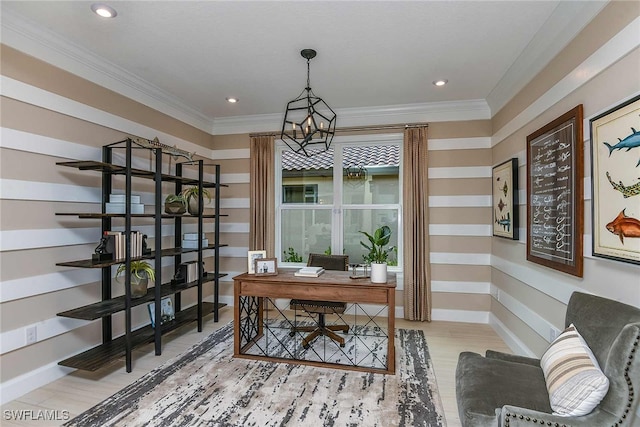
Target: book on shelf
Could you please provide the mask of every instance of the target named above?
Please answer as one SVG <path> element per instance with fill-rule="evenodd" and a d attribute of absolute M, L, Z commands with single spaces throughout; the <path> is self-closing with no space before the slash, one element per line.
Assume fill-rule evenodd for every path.
<path fill-rule="evenodd" d="M 302 277 L 318 277 L 322 274 L 323 274 L 325 270 L 321 267 L 316 267 L 308 266 L 300 269 L 296 272 L 294 274 L 295 276 Z"/>
<path fill-rule="evenodd" d="M 161 320 L 160 325 L 164 324 L 170 321 L 175 320 L 175 312 L 173 304 L 172 298 L 168 296 L 161 299 Z M 151 326 L 155 328 L 155 302 L 148 303 L 148 309 L 150 317 L 151 322 Z"/>
<path fill-rule="evenodd" d="M 105 231 L 104 235 L 107 239 L 107 251 L 114 255 L 113 260 L 120 260 L 125 258 L 126 242 L 125 237 L 125 233 L 120 231 Z M 143 235 L 140 231 L 131 231 L 131 244 L 130 249 L 131 253 L 131 257 L 141 257 L 142 255 L 143 243 L 142 245 Z"/>

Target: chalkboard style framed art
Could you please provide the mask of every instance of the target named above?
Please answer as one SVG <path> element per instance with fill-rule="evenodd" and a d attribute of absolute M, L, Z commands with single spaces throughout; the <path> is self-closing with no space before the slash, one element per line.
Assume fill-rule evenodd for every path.
<path fill-rule="evenodd" d="M 582 129 L 583 113 L 582 104 L 578 106 L 549 123 L 527 137 L 527 260 L 542 265 L 579 277 L 583 277 L 583 232 L 584 224 L 583 175 L 584 166 L 583 133 Z"/>
<path fill-rule="evenodd" d="M 593 255 L 640 265 L 640 96 L 636 96 L 590 119 L 592 170 L 592 220 Z"/>

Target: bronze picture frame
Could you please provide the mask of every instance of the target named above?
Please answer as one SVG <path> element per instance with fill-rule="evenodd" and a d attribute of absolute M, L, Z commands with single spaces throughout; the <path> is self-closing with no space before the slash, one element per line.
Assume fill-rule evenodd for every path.
<path fill-rule="evenodd" d="M 518 175 L 518 158 L 512 158 L 492 168 L 492 183 L 493 191 L 492 195 L 493 217 L 493 236 L 515 240 L 519 239 Z"/>
<path fill-rule="evenodd" d="M 259 259 L 254 259 L 254 270 L 256 276 L 269 276 L 278 274 L 277 263 L 277 258 L 263 258 Z"/>
<path fill-rule="evenodd" d="M 583 109 L 581 104 L 527 136 L 527 260 L 548 267 L 579 277 L 583 277 L 584 194 L 583 187 L 584 154 L 583 147 Z"/>
<path fill-rule="evenodd" d="M 636 264 L 640 264 L 640 111 L 640 96 L 636 96 L 590 119 L 592 190 L 592 255 L 599 257 Z"/>

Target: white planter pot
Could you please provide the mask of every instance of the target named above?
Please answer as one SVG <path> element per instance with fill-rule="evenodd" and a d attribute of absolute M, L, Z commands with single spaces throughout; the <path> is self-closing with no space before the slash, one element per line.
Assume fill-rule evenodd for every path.
<path fill-rule="evenodd" d="M 371 283 L 387 283 L 387 263 L 371 263 Z"/>

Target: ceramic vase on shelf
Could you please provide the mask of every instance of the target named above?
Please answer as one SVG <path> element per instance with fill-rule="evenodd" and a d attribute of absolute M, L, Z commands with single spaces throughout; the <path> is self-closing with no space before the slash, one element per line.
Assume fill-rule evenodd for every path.
<path fill-rule="evenodd" d="M 371 263 L 371 271 L 370 278 L 372 283 L 387 283 L 387 263 Z"/>
<path fill-rule="evenodd" d="M 131 298 L 137 298 L 143 297 L 147 294 L 148 284 L 148 276 L 146 272 L 139 272 L 140 278 L 135 274 L 131 274 Z"/>
<path fill-rule="evenodd" d="M 194 216 L 200 215 L 202 212 L 202 208 L 203 207 L 199 206 L 199 201 L 197 197 L 193 197 L 189 199 L 188 204 L 188 213 Z"/>

